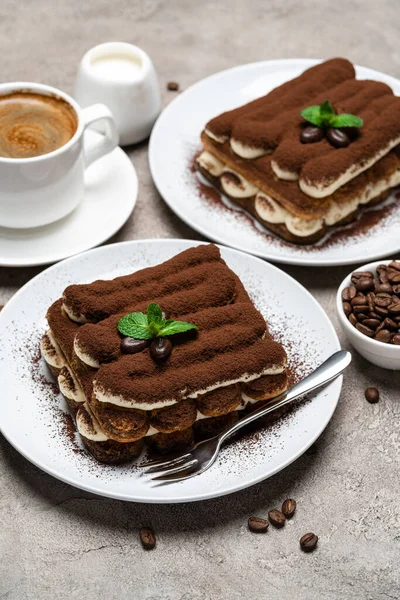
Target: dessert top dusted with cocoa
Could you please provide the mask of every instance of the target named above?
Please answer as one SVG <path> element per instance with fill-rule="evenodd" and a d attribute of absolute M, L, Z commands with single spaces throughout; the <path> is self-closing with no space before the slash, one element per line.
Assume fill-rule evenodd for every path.
<path fill-rule="evenodd" d="M 267 155 L 270 159 L 266 164 L 278 179 L 286 181 L 297 181 L 301 192 L 312 198 L 325 198 L 370 167 L 400 143 L 400 98 L 394 96 L 389 86 L 380 82 L 355 79 L 355 72 L 351 63 L 344 59 L 332 59 L 309 69 L 301 75 L 277 88 L 265 96 L 237 109 L 225 113 L 211 120 L 205 127 L 205 133 L 217 145 L 229 143 L 229 153 L 249 163 Z M 337 114 L 349 113 L 362 118 L 363 125 L 360 129 L 346 128 L 352 141 L 345 147 L 336 147 L 323 135 L 313 143 L 304 143 L 301 133 L 308 125 L 299 113 L 307 107 L 321 104 L 328 99 Z M 262 163 L 259 162 L 259 179 L 262 179 Z"/>

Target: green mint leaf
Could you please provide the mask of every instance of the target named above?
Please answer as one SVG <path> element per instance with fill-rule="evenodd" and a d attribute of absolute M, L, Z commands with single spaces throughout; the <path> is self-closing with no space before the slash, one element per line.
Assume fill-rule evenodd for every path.
<path fill-rule="evenodd" d="M 124 316 L 119 320 L 118 325 L 118 330 L 121 334 L 126 336 L 145 340 L 152 339 L 153 335 L 149 328 L 147 316 L 140 312 L 135 312 Z"/>
<path fill-rule="evenodd" d="M 149 324 L 153 322 L 156 322 L 162 320 L 162 310 L 160 306 L 158 304 L 154 303 L 150 303 L 148 306 L 147 311 L 147 319 Z"/>
<path fill-rule="evenodd" d="M 330 124 L 331 127 L 339 128 L 344 127 L 356 127 L 358 128 L 363 126 L 363 120 L 356 116 L 349 114 L 340 114 L 332 117 Z"/>
<path fill-rule="evenodd" d="M 199 329 L 196 325 L 187 322 L 181 321 L 174 321 L 168 320 L 161 330 L 159 332 L 159 336 L 167 336 L 185 332 L 191 330 Z"/>
<path fill-rule="evenodd" d="M 323 118 L 321 117 L 320 110 L 320 106 L 311 106 L 304 109 L 300 112 L 300 115 L 307 121 L 319 127 L 322 127 L 323 123 Z"/>
<path fill-rule="evenodd" d="M 327 100 L 320 105 L 320 114 L 324 128 L 329 126 L 331 122 L 333 117 L 335 116 L 335 112 L 331 103 Z"/>

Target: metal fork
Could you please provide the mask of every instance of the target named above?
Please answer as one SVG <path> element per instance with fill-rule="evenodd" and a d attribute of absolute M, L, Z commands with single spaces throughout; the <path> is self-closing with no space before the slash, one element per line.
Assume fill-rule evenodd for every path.
<path fill-rule="evenodd" d="M 262 407 L 234 424 L 215 437 L 197 443 L 187 452 L 173 458 L 163 458 L 143 463 L 140 466 L 145 468 L 145 474 L 162 473 L 161 475 L 152 478 L 153 481 L 164 482 L 172 482 L 181 481 L 199 475 L 207 470 L 215 461 L 223 444 L 228 438 L 247 425 L 279 408 L 292 402 L 296 399 L 329 382 L 342 373 L 351 362 L 351 355 L 348 351 L 340 350 L 332 355 L 309 375 L 287 391 L 275 398 L 273 404 L 266 407 Z"/>

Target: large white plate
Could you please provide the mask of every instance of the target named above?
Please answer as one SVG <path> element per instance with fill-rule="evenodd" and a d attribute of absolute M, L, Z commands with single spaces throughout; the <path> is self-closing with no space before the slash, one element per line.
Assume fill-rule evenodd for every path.
<path fill-rule="evenodd" d="M 247 217 L 218 203 L 208 201 L 200 196 L 199 187 L 196 176 L 190 169 L 194 156 L 201 148 L 199 136 L 207 121 L 222 112 L 243 104 L 266 93 L 277 86 L 299 74 L 319 61 L 308 59 L 288 59 L 254 63 L 241 66 L 215 74 L 195 84 L 180 95 L 163 111 L 153 130 L 150 142 L 149 157 L 151 172 L 158 190 L 170 207 L 183 221 L 208 238 L 270 260 L 290 264 L 321 266 L 350 264 L 358 262 L 364 263 L 397 252 L 400 248 L 399 228 L 400 224 L 400 202 L 390 208 L 378 223 L 366 230 L 359 227 L 358 234 L 323 245 L 302 247 L 289 244 L 269 234 L 260 233 Z M 357 76 L 362 79 L 372 79 L 382 81 L 391 86 L 395 93 L 400 95 L 400 80 L 365 67 L 357 67 Z"/>
<path fill-rule="evenodd" d="M 127 220 L 135 207 L 138 191 L 138 182 L 135 169 L 129 158 L 121 148 L 117 148 L 91 165 L 85 173 L 85 195 L 83 201 L 71 214 L 56 222 L 46 226 L 29 229 L 13 229 L 0 227 L 0 266 L 14 267 L 40 265 L 56 262 L 99 245 L 115 234 Z M 88 130 L 85 134 L 85 143 L 90 145 L 99 134 Z"/>
<path fill-rule="evenodd" d="M 224 449 L 220 459 L 207 473 L 184 482 L 161 486 L 149 481 L 134 467 L 112 467 L 100 465 L 87 455 L 78 453 L 63 431 L 63 400 L 43 382 L 44 366 L 36 361 L 39 338 L 46 327 L 45 314 L 50 304 L 60 296 L 67 285 L 78 282 L 89 282 L 98 278 L 111 278 L 162 262 L 198 242 L 179 240 L 145 240 L 110 245 L 73 257 L 47 269 L 29 282 L 12 298 L 0 314 L 0 379 L 2 386 L 0 405 L 0 427 L 3 434 L 20 453 L 40 468 L 63 481 L 93 493 L 125 500 L 154 503 L 170 503 L 200 500 L 227 494 L 254 484 L 279 471 L 296 459 L 316 440 L 328 423 L 335 409 L 341 389 L 342 377 L 336 380 L 270 430 L 262 431 L 258 440 L 239 441 Z M 239 276 L 270 324 L 271 330 L 281 338 L 287 350 L 291 363 L 304 362 L 302 372 L 309 371 L 339 348 L 337 336 L 326 314 L 312 296 L 296 281 L 275 267 L 259 259 L 228 248 L 221 248 L 224 259 Z"/>

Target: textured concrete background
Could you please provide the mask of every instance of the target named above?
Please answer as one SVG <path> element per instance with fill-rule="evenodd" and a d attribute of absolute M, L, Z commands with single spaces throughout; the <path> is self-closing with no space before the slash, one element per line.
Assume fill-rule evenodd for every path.
<path fill-rule="evenodd" d="M 132 505 L 89 496 L 38 471 L 0 438 L 0 598 L 11 600 L 83 599 L 186 600 L 234 600 L 248 598 L 276 600 L 383 600 L 400 598 L 400 535 L 399 392 L 400 376 L 374 368 L 357 356 L 346 377 L 342 397 L 334 418 L 318 442 L 315 455 L 307 454 L 281 473 L 262 484 L 229 497 L 191 505 L 161 506 Z M 87 48 L 104 41 L 121 40 L 140 45 L 152 56 L 159 74 L 166 104 L 174 94 L 165 90 L 165 82 L 176 79 L 184 88 L 208 74 L 242 63 L 269 58 L 346 56 L 353 61 L 400 77 L 399 29 L 400 23 L 398 0 L 273 0 L 242 1 L 140 0 L 0 0 L 0 80 L 37 80 L 71 91 L 77 63 Z M 114 241 L 158 236 L 199 238 L 170 212 L 154 189 L 148 169 L 146 143 L 128 151 L 139 173 L 140 191 L 137 209 Z M 335 288 L 349 269 L 284 268 L 317 296 L 337 327 L 334 306 Z M 246 531 L 247 516 L 265 515 L 267 510 L 280 504 L 287 495 L 298 501 L 297 515 L 284 529 L 257 536 Z M 0 269 L 0 305 L 40 269 Z M 143 525 L 153 525 L 159 539 L 156 550 L 146 553 L 139 547 L 138 528 Z M 320 536 L 319 548 L 313 555 L 300 553 L 298 538 L 310 529 Z M 362 391 L 370 384 L 381 388 L 381 403 L 373 406 L 365 402 Z"/>

